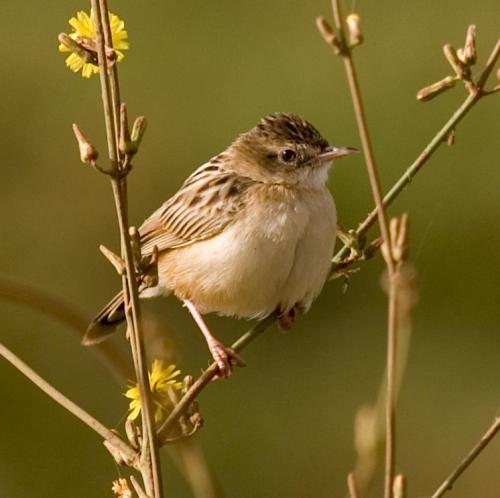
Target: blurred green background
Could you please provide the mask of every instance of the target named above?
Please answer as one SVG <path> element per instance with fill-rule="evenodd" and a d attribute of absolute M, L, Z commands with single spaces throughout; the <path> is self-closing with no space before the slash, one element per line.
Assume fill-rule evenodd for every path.
<path fill-rule="evenodd" d="M 145 114 L 150 124 L 130 182 L 130 215 L 136 225 L 170 195 L 190 172 L 271 111 L 297 112 L 313 122 L 333 144 L 359 145 L 343 68 L 315 31 L 314 17 L 331 14 L 329 1 L 220 1 L 212 2 L 112 2 L 110 9 L 125 19 L 132 47 L 119 67 L 123 95 L 131 115 Z M 420 301 L 414 313 L 414 333 L 398 411 L 398 471 L 406 473 L 411 497 L 429 496 L 486 428 L 497 411 L 500 397 L 499 270 L 500 220 L 500 95 L 481 101 L 459 127 L 454 147 L 443 146 L 390 211 L 411 213 L 411 257 L 419 273 Z M 343 294 L 339 280 L 327 285 L 311 312 L 286 335 L 272 328 L 243 354 L 249 365 L 230 380 L 211 386 L 199 397 L 206 424 L 197 436 L 228 498 L 309 497 L 322 498 L 344 496 L 346 474 L 354 467 L 353 418 L 360 405 L 374 400 L 385 363 L 386 300 L 379 283 L 383 266 L 379 256 L 354 277 L 347 293 Z M 0 15 L 2 46 L 0 137 L 0 257 L 1 273 L 59 295 L 90 317 L 116 290 L 119 280 L 97 249 L 100 242 L 117 249 L 118 238 L 109 182 L 79 162 L 70 123 L 77 122 L 106 155 L 98 79 L 85 80 L 66 69 L 55 39 L 78 9 L 88 9 L 88 2 L 27 2 L 1 2 Z M 388 188 L 463 100 L 464 89 L 458 87 L 426 105 L 415 102 L 416 90 L 450 73 L 440 49 L 445 42 L 461 46 L 468 23 L 477 23 L 480 66 L 497 38 L 500 12 L 498 1 L 360 1 L 356 3 L 366 41 L 355 53 L 384 188 Z M 0 412 L 0 494 L 1 498 L 111 496 L 110 484 L 120 473 L 93 432 L 61 409 L 4 361 L 0 362 L 2 408 Z M 109 426 L 117 427 L 126 412 L 126 402 L 106 368 L 62 325 L 27 308 L 0 301 L 2 341 L 61 390 Z M 172 298 L 146 303 L 145 314 L 158 319 L 173 332 L 179 367 L 197 376 L 209 357 L 200 333 L 176 300 Z M 342 224 L 354 227 L 373 205 L 361 156 L 340 162 L 330 177 Z M 493 498 L 500 496 L 500 441 L 494 441 L 449 496 Z M 191 496 L 186 483 L 164 453 L 165 479 L 169 497 Z M 243 321 L 210 317 L 209 323 L 228 344 L 249 326 Z M 370 496 L 381 496 L 376 486 Z"/>

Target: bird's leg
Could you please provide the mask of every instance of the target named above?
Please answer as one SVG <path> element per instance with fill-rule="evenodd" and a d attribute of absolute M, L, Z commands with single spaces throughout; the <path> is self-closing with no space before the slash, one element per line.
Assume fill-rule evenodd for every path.
<path fill-rule="evenodd" d="M 188 309 L 206 340 L 209 349 L 213 357 L 219 368 L 219 377 L 226 378 L 230 376 L 234 365 L 242 367 L 246 365 L 243 359 L 234 351 L 230 348 L 226 347 L 215 338 L 211 333 L 200 312 L 194 303 L 186 299 L 185 298 L 184 304 Z"/>

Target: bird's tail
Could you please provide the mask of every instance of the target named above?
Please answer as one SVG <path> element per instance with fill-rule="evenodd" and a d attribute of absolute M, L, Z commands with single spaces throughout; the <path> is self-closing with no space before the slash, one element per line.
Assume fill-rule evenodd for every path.
<path fill-rule="evenodd" d="M 97 344 L 109 337 L 117 328 L 120 323 L 124 321 L 125 317 L 125 312 L 123 291 L 120 291 L 97 315 L 88 327 L 84 336 L 81 342 L 84 346 L 89 346 Z"/>

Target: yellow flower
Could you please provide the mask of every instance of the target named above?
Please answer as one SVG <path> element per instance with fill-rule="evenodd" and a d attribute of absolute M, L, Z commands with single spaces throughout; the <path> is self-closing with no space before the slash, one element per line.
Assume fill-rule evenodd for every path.
<path fill-rule="evenodd" d="M 152 370 L 149 374 L 149 381 L 152 394 L 152 400 L 155 407 L 155 419 L 157 422 L 162 420 L 167 411 L 172 405 L 168 392 L 170 388 L 177 390 L 181 390 L 184 383 L 174 380 L 181 374 L 180 370 L 176 369 L 175 365 L 164 366 L 162 361 L 158 360 L 153 361 Z M 125 393 L 125 396 L 131 400 L 129 404 L 129 411 L 128 420 L 135 420 L 138 416 L 141 410 L 141 402 L 139 389 L 137 385 L 131 385 Z"/>
<path fill-rule="evenodd" d="M 89 16 L 85 11 L 79 11 L 77 15 L 69 20 L 69 23 L 74 30 L 69 36 L 84 47 L 91 49 L 95 49 L 95 40 L 94 42 L 95 30 L 92 10 Z M 110 24 L 112 37 L 113 47 L 116 53 L 117 61 L 121 61 L 124 57 L 122 50 L 126 50 L 129 48 L 128 35 L 123 21 L 116 15 L 109 13 Z M 66 59 L 66 64 L 72 71 L 77 72 L 82 70 L 82 76 L 86 78 L 90 78 L 90 76 L 99 72 L 98 66 L 87 62 L 73 51 Z M 60 52 L 71 52 L 71 50 L 61 43 L 58 48 Z"/>

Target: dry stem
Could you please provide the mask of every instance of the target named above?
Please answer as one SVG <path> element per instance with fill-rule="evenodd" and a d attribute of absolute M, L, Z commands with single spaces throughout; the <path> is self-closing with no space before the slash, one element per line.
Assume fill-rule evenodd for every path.
<path fill-rule="evenodd" d="M 77 334 L 80 340 L 88 324 L 88 317 L 73 306 L 59 297 L 31 285 L 0 277 L 0 298 L 11 302 L 25 305 L 65 324 Z M 195 440 L 181 440 L 174 448 L 180 455 L 179 465 L 183 470 L 184 475 L 191 487 L 195 496 L 205 498 L 209 497 L 222 496 L 222 492 L 217 485 L 216 479 L 208 466 L 202 451 Z M 105 341 L 93 347 L 92 351 L 98 354 L 102 362 L 111 372 L 113 376 L 120 386 L 133 376 L 133 370 L 124 354 L 111 341 Z M 94 421 L 92 427 L 100 427 L 98 433 L 112 444 L 116 435 L 113 431 L 107 429 L 87 413 L 88 421 Z M 1 353 L 11 364 L 22 372 L 18 365 L 26 366 L 21 360 L 16 360 L 12 352 L 4 354 L 6 349 L 0 345 Z M 52 399 L 57 394 L 56 402 L 65 397 L 53 387 L 44 390 Z M 29 373 L 41 379 L 39 375 L 29 369 Z M 126 458 L 130 459 L 133 455 L 127 451 Z M 38 387 L 42 388 L 42 381 L 35 383 Z M 80 419 L 82 411 L 74 414 Z M 48 382 L 44 381 L 43 387 L 48 386 Z M 194 469 L 188 468 L 188 463 Z M 202 487 L 206 492 L 201 492 Z"/>
<path fill-rule="evenodd" d="M 472 81 L 468 67 L 462 68 L 462 64 L 458 57 L 452 57 L 455 53 L 449 44 L 445 46 L 445 54 L 452 65 L 459 79 L 463 80 L 469 92 L 467 99 L 385 197 L 381 198 L 379 180 L 367 127 L 359 85 L 353 61 L 351 47 L 347 41 L 344 28 L 344 22 L 340 8 L 339 0 L 332 0 L 336 32 L 334 33 L 323 18 L 318 18 L 317 22 L 319 30 L 326 42 L 332 46 L 335 54 L 341 56 L 343 60 L 354 106 L 354 110 L 362 143 L 373 195 L 376 207 L 358 227 L 355 234 L 360 237 L 378 219 L 383 241 L 384 257 L 387 266 L 389 282 L 389 300 L 386 379 L 386 439 L 384 487 L 384 498 L 392 498 L 394 491 L 396 437 L 395 436 L 396 362 L 396 353 L 399 299 L 399 269 L 392 250 L 393 241 L 389 235 L 384 207 L 389 205 L 392 201 L 403 189 L 436 149 L 455 127 L 477 100 L 490 92 L 484 92 L 484 85 L 498 58 L 500 52 L 499 41 L 495 46 L 482 73 L 479 77 L 477 84 Z M 334 266 L 342 263 L 350 248 L 347 243 L 334 258 Z M 474 27 L 469 27 L 467 38 L 474 38 L 475 31 Z M 357 258 L 351 258 L 347 264 L 351 264 Z M 359 31 L 359 23 L 356 27 Z"/>
<path fill-rule="evenodd" d="M 387 353 L 386 373 L 387 373 L 385 418 L 386 422 L 385 461 L 384 486 L 386 498 L 392 498 L 393 494 L 393 485 L 395 473 L 396 441 L 396 395 L 395 390 L 396 350 L 396 345 L 398 333 L 398 293 L 399 289 L 397 284 L 398 276 L 396 270 L 393 275 L 389 275 L 390 282 L 389 293 L 388 322 Z"/>
<path fill-rule="evenodd" d="M 376 207 L 376 211 L 383 241 L 389 248 L 389 234 L 387 218 L 382 198 L 380 181 L 370 137 L 365 114 L 362 96 L 355 67 L 351 49 L 346 40 L 346 36 L 344 30 L 344 23 L 340 7 L 339 0 L 333 0 L 332 5 L 333 9 L 335 26 L 340 39 L 342 49 L 339 55 L 342 57 L 351 94 L 356 120 L 361 141 L 371 187 L 372 193 Z M 390 247 L 387 252 L 386 263 L 390 274 L 394 273 L 394 262 Z"/>
<path fill-rule="evenodd" d="M 434 136 L 410 166 L 405 171 L 383 198 L 384 207 L 388 207 L 411 182 L 415 176 L 427 162 L 433 154 L 445 141 L 450 132 L 454 130 L 459 123 L 479 100 L 483 97 L 492 94 L 484 89 L 486 82 L 500 55 L 500 41 L 498 41 L 490 54 L 487 62 L 477 81 L 476 86 L 478 91 L 469 94 L 462 103 L 444 125 Z M 358 226 L 355 232 L 356 236 L 362 236 L 371 228 L 377 219 L 377 208 L 374 208 Z M 337 253 L 333 259 L 334 264 L 343 260 L 348 254 L 350 250 L 348 246 L 344 245 Z"/>
<path fill-rule="evenodd" d="M 354 469 L 354 473 L 359 491 L 361 495 L 366 491 L 375 471 L 379 452 L 385 439 L 385 413 L 387 373 L 384 373 L 375 404 L 362 406 L 357 413 L 355 427 L 355 445 L 358 456 Z M 399 281 L 398 320 L 398 336 L 396 356 L 398 360 L 395 376 L 396 383 L 395 390 L 395 396 L 397 400 L 407 362 L 409 348 L 411 337 L 411 311 L 418 299 L 418 294 L 416 286 L 416 273 L 407 263 L 400 272 Z M 389 283 L 384 281 L 384 285 L 389 291 Z"/>
<path fill-rule="evenodd" d="M 141 327 L 141 319 L 137 283 L 133 261 L 129 232 L 127 210 L 126 177 L 127 170 L 121 159 L 118 148 L 120 131 L 119 126 L 120 100 L 116 64 L 109 71 L 106 56 L 106 45 L 112 48 L 112 41 L 106 0 L 92 0 L 100 74 L 101 90 L 105 118 L 109 157 L 112 165 L 111 181 L 120 231 L 123 258 L 125 262 L 127 273 L 123 280 L 127 321 L 130 332 L 130 343 L 142 404 L 142 422 L 145 435 L 142 451 L 143 465 L 143 476 L 147 493 L 155 498 L 163 498 L 163 493 L 159 456 L 146 362 L 146 358 Z"/>
<path fill-rule="evenodd" d="M 348 488 L 349 494 L 349 498 L 358 498 L 358 493 L 354 475 L 353 473 L 349 473 L 347 479 Z"/>
<path fill-rule="evenodd" d="M 449 490 L 451 490 L 455 482 L 462 474 L 474 461 L 500 430 L 500 416 L 497 416 L 486 432 L 457 467 L 446 479 L 432 496 L 431 498 L 440 498 Z"/>
<path fill-rule="evenodd" d="M 100 435 L 121 457 L 128 464 L 132 466 L 137 466 L 138 460 L 138 454 L 115 433 L 109 429 L 72 401 L 51 385 L 1 343 L 0 344 L 0 354 L 32 382 L 50 397 Z"/>
<path fill-rule="evenodd" d="M 340 39 L 341 48 L 340 55 L 343 60 L 352 99 L 356 119 L 363 150 L 380 229 L 384 247 L 384 257 L 390 282 L 387 347 L 386 435 L 385 486 L 384 498 L 392 498 L 395 467 L 396 436 L 395 429 L 395 378 L 397 327 L 397 306 L 398 292 L 397 281 L 398 277 L 384 204 L 382 197 L 379 177 L 366 119 L 362 97 L 351 49 L 347 41 L 344 29 L 344 20 L 341 12 L 339 0 L 332 0 L 332 4 L 335 26 Z"/>

